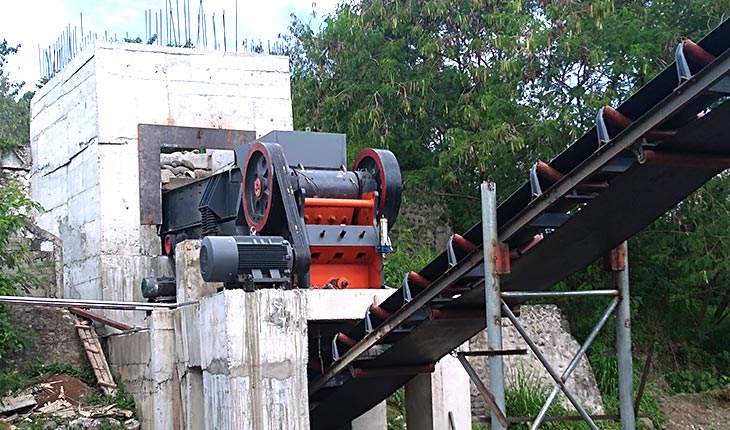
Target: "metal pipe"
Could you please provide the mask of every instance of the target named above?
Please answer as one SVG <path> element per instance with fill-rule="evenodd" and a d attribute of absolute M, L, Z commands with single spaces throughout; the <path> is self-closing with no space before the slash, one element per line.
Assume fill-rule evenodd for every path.
<path fill-rule="evenodd" d="M 502 309 L 521 336 L 549 374 L 560 388 L 568 399 L 592 430 L 597 430 L 599 429 L 582 406 L 568 389 L 565 384 L 547 360 L 534 342 L 529 336 L 519 322 L 514 314 L 506 303 L 502 302 Z"/>
<path fill-rule="evenodd" d="M 647 355 L 639 386 L 635 402 L 634 403 L 634 412 L 636 416 L 638 416 L 647 381 L 650 373 L 654 354 L 656 347 L 653 343 Z"/>
<path fill-rule="evenodd" d="M 327 207 L 350 208 L 374 208 L 375 201 L 371 199 L 350 199 L 328 198 L 313 198 L 304 198 L 304 207 Z"/>
<path fill-rule="evenodd" d="M 78 307 L 95 309 L 138 310 L 172 309 L 177 307 L 177 304 L 113 301 L 95 300 L 73 299 L 35 297 L 0 296 L 0 304 L 12 304 L 41 305 L 55 307 Z"/>
<path fill-rule="evenodd" d="M 692 168 L 712 170 L 722 170 L 730 168 L 730 157 L 714 154 L 688 153 L 648 150 L 643 151 L 643 156 L 639 163 L 649 165 L 670 166 L 684 168 Z"/>
<path fill-rule="evenodd" d="M 692 41 L 686 38 L 683 43 L 683 50 L 686 57 L 691 59 L 693 62 L 697 63 L 703 67 L 708 64 L 715 60 L 716 57 Z"/>
<path fill-rule="evenodd" d="M 561 376 L 561 380 L 566 381 L 571 375 L 586 352 L 618 305 L 618 298 L 614 298 L 577 352 Z M 556 385 L 552 390 L 532 425 L 530 430 L 536 430 L 544 420 L 547 413 L 551 405 L 559 393 L 560 387 Z"/>
<path fill-rule="evenodd" d="M 550 291 L 538 292 L 518 291 L 502 292 L 502 298 L 531 299 L 538 298 L 580 297 L 589 296 L 618 296 L 619 292 L 616 290 L 588 290 L 586 291 L 574 291 L 556 292 Z"/>
<path fill-rule="evenodd" d="M 497 227 L 497 218 L 496 185 L 492 182 L 482 182 L 480 189 L 481 193 L 481 203 L 483 250 L 485 305 L 487 341 L 487 348 L 494 351 L 502 350 L 502 336 L 500 302 L 501 304 L 499 278 L 496 265 L 496 252 L 498 244 Z M 508 427 L 500 419 L 499 415 L 505 416 L 505 395 L 503 361 L 501 356 L 494 356 L 489 359 L 489 378 L 490 390 L 494 397 L 495 405 L 491 413 L 491 429 L 496 430 L 504 430 Z"/>
<path fill-rule="evenodd" d="M 633 369 L 631 350 L 631 329 L 628 255 L 627 242 L 623 242 L 619 247 L 619 251 L 625 256 L 625 264 L 623 270 L 614 272 L 615 285 L 619 292 L 620 301 L 618 307 L 616 325 L 616 347 L 618 367 L 618 384 L 621 425 L 621 430 L 635 430 L 635 418 L 632 389 Z"/>
<path fill-rule="evenodd" d="M 477 373 L 463 354 L 457 352 L 457 358 L 464 368 L 472 382 L 473 382 L 489 407 L 492 417 L 492 424 L 496 418 L 502 428 L 506 429 L 509 425 L 507 418 L 500 407 L 497 405 L 497 401 L 492 393 L 487 388 Z"/>
<path fill-rule="evenodd" d="M 714 62 L 695 75 L 693 80 L 687 81 L 670 94 L 612 139 L 610 143 L 603 146 L 567 174 L 548 191 L 537 197 L 514 217 L 503 225 L 499 234 L 501 242 L 507 241 L 516 233 L 535 219 L 579 184 L 587 179 L 611 160 L 630 147 L 648 132 L 656 127 L 697 97 L 706 89 L 725 76 L 730 68 L 730 51 L 726 51 Z"/>

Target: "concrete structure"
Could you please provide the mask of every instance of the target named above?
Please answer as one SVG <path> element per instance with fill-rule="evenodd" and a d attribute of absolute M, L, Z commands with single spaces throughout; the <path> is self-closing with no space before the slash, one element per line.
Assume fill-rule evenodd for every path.
<path fill-rule="evenodd" d="M 172 311 L 157 311 L 150 313 L 145 322 L 148 328 L 132 333 L 114 334 L 108 337 L 108 349 L 112 370 L 121 377 L 126 387 L 134 396 L 144 428 L 154 429 L 251 428 L 308 428 L 308 412 L 306 371 L 307 357 L 307 322 L 322 320 L 355 320 L 361 318 L 370 303 L 386 299 L 395 290 L 303 291 L 260 290 L 249 294 L 237 289 L 218 292 L 200 278 L 198 267 L 199 241 L 186 241 L 176 246 L 178 294 L 183 294 L 187 303 Z M 352 430 L 383 430 L 387 428 L 384 402 L 352 423 Z M 466 383 L 461 389 L 469 396 Z"/>
<path fill-rule="evenodd" d="M 276 56 L 199 52 L 194 50 L 134 44 L 98 43 L 78 56 L 35 95 L 31 105 L 32 197 L 47 210 L 36 219 L 41 227 L 60 237 L 63 244 L 65 297 L 116 300 L 141 300 L 139 285 L 143 276 L 172 274 L 168 262 L 159 256 L 160 244 L 154 226 L 140 226 L 139 213 L 137 124 L 142 123 L 253 130 L 260 135 L 275 129 L 292 130 L 292 116 L 287 58 Z M 129 318 L 128 313 L 112 315 L 121 320 Z M 131 322 L 141 323 L 143 316 L 137 315 Z"/>
<path fill-rule="evenodd" d="M 405 386 L 406 418 L 407 427 L 423 430 L 471 429 L 472 419 L 470 397 L 468 388 L 470 383 L 468 376 L 456 357 L 448 355 L 437 362 L 433 374 L 420 374 L 415 377 Z M 468 351 L 468 344 L 464 344 L 459 350 Z"/>
<path fill-rule="evenodd" d="M 110 318 L 134 324 L 140 330 L 108 334 L 106 344 L 111 368 L 134 396 L 143 429 L 272 428 L 300 429 L 308 427 L 307 374 L 308 324 L 318 321 L 361 320 L 370 302 L 383 300 L 395 290 L 323 291 L 298 291 L 262 290 L 251 293 L 235 290 L 218 291 L 219 285 L 202 283 L 198 267 L 199 242 L 189 241 L 177 245 L 175 264 L 160 254 L 160 243 L 155 226 L 141 225 L 140 216 L 138 123 L 253 130 L 260 136 L 272 130 L 291 130 L 292 122 L 288 61 L 285 57 L 241 54 L 203 53 L 192 50 L 143 45 L 99 43 L 78 56 L 35 95 L 31 107 L 32 195 L 46 210 L 36 218 L 39 225 L 59 238 L 64 298 L 141 301 L 140 281 L 147 276 L 176 276 L 178 309 L 152 312 L 105 312 Z M 386 430 L 386 410 L 384 402 L 352 423 L 352 430 Z M 427 402 L 444 402 L 444 397 L 430 396 Z M 440 369 L 435 378 L 444 378 Z"/>

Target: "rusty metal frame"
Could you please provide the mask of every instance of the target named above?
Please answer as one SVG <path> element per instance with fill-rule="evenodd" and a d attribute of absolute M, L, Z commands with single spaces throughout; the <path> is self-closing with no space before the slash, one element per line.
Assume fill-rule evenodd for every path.
<path fill-rule="evenodd" d="M 233 150 L 236 146 L 256 141 L 256 131 L 189 127 L 169 125 L 145 124 L 138 124 L 138 155 L 140 206 L 140 225 L 158 225 L 162 223 L 161 204 L 161 196 L 160 152 L 167 149 L 184 150 L 204 149 L 211 150 Z"/>

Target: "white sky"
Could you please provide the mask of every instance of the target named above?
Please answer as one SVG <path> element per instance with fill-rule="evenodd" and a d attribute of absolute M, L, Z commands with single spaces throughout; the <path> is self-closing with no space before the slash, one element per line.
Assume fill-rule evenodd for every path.
<path fill-rule="evenodd" d="M 83 12 L 84 31 L 118 33 L 120 40 L 127 31 L 130 37 L 145 37 L 145 10 L 150 8 L 154 12 L 164 8 L 165 0 L 0 0 L 3 5 L 0 15 L 0 40 L 7 39 L 10 44 L 22 44 L 21 51 L 9 59 L 8 69 L 13 79 L 26 81 L 29 90 L 39 77 L 38 47 L 45 48 L 56 39 L 67 25 L 79 26 L 79 13 Z M 338 0 L 238 0 L 238 26 L 239 40 L 246 38 L 258 40 L 275 40 L 278 34 L 287 32 L 291 13 L 307 21 L 311 21 L 313 9 L 317 12 L 317 18 L 335 10 Z M 236 0 L 203 0 L 205 12 L 210 17 L 214 11 L 218 19 L 225 8 L 228 45 L 232 45 L 234 30 Z M 196 31 L 196 22 L 199 0 L 189 0 L 192 13 L 192 32 Z M 183 0 L 179 0 L 181 19 Z M 172 6 L 176 8 L 176 0 L 171 0 Z"/>

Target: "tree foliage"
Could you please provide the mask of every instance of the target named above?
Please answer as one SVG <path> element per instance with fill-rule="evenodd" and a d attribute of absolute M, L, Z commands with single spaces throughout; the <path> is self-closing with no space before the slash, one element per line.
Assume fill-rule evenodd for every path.
<path fill-rule="evenodd" d="M 20 91 L 25 83 L 12 81 L 5 68 L 9 56 L 18 52 L 19 46 L 13 46 L 3 39 L 0 43 L 0 156 L 22 145 L 27 145 L 29 130 L 29 109 L 32 93 L 28 92 L 21 96 Z"/>
<path fill-rule="evenodd" d="M 0 176 L 0 295 L 15 295 L 19 288 L 33 281 L 34 277 L 30 269 L 31 257 L 27 241 L 23 236 L 24 228 L 32 222 L 31 213 L 40 208 L 29 199 L 25 191 L 17 181 L 9 180 Z M 27 146 L 29 137 L 29 104 L 33 93 L 19 94 L 24 83 L 12 81 L 6 71 L 6 64 L 9 56 L 18 52 L 19 46 L 11 46 L 4 39 L 0 44 L 0 156 L 22 146 Z M 5 308 L 0 307 L 0 363 L 6 352 L 24 346 L 27 339 L 23 331 L 9 323 Z"/>
<path fill-rule="evenodd" d="M 501 196 L 509 194 L 523 179 L 528 166 L 537 158 L 551 158 L 588 128 L 600 106 L 621 100 L 666 65 L 679 36 L 700 37 L 719 20 L 727 1 L 705 0 L 690 2 L 659 1 L 651 2 L 598 0 L 589 2 L 505 1 L 464 0 L 396 1 L 369 0 L 343 4 L 334 15 L 327 18 L 318 32 L 296 19 L 292 26 L 295 44 L 291 52 L 295 125 L 316 130 L 346 132 L 352 147 L 381 146 L 394 150 L 405 171 L 433 165 L 440 170 L 434 182 L 456 196 L 471 193 L 485 176 L 498 182 Z M 455 198 L 453 218 L 461 229 L 473 220 L 473 207 L 462 207 L 463 199 Z"/>
<path fill-rule="evenodd" d="M 351 154 L 366 146 L 388 147 L 397 155 L 407 181 L 418 176 L 417 187 L 442 196 L 450 224 L 462 231 L 474 221 L 479 208 L 474 198 L 479 181 L 488 178 L 497 182 L 501 200 L 527 179 L 528 168 L 537 158 L 550 159 L 592 126 L 596 112 L 602 105 L 616 105 L 671 62 L 673 49 L 683 36 L 697 40 L 725 18 L 730 5 L 727 0 L 668 1 L 595 1 L 365 0 L 346 2 L 317 29 L 295 18 L 291 28 L 292 93 L 296 128 L 347 133 Z M 728 318 L 730 270 L 727 255 L 730 220 L 727 213 L 730 178 L 723 176 L 714 180 L 631 242 L 636 316 L 672 349 L 679 343 L 701 347 L 714 341 L 722 344 L 708 347 L 728 351 Z M 591 269 L 567 281 L 573 286 L 596 287 L 608 277 Z M 600 310 L 593 308 L 571 307 L 583 321 Z M 686 363 L 690 352 L 677 359 Z M 676 330 L 676 320 L 682 321 L 682 330 Z"/>

